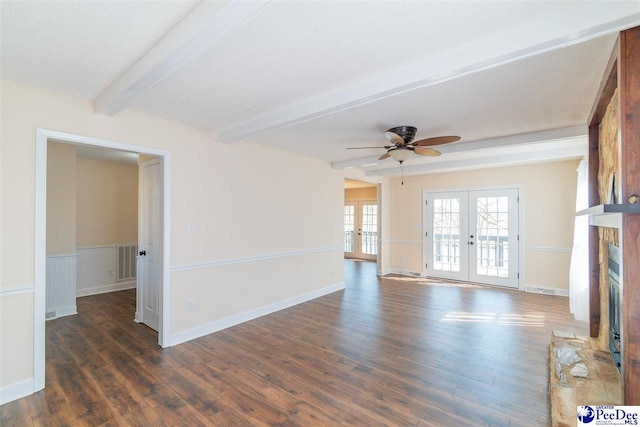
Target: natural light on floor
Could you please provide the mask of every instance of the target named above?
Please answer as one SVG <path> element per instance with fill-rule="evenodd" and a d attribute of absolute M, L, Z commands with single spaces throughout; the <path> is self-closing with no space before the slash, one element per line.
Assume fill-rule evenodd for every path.
<path fill-rule="evenodd" d="M 449 311 L 441 320 L 444 322 L 464 322 L 491 323 L 499 325 L 510 326 L 544 327 L 545 321 L 545 317 L 544 313 L 536 313 L 514 314 L 503 313 L 481 312 Z"/>

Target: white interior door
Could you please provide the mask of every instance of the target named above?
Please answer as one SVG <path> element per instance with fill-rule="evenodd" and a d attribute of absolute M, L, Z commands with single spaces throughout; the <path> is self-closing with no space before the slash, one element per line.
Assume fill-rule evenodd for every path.
<path fill-rule="evenodd" d="M 424 196 L 425 208 L 424 222 L 425 226 L 424 246 L 425 272 L 427 276 L 518 288 L 519 270 L 519 200 L 517 188 L 509 188 L 435 193 L 425 192 Z"/>
<path fill-rule="evenodd" d="M 136 316 L 137 321 L 145 324 L 158 332 L 161 311 L 162 263 L 163 256 L 162 251 L 162 165 L 159 158 L 140 163 L 139 170 L 139 235 L 137 264 L 137 298 L 138 312 Z"/>
<path fill-rule="evenodd" d="M 376 260 L 378 247 L 378 222 L 377 201 L 350 201 L 345 203 L 344 210 L 344 247 L 345 257 L 350 258 L 354 258 Z"/>

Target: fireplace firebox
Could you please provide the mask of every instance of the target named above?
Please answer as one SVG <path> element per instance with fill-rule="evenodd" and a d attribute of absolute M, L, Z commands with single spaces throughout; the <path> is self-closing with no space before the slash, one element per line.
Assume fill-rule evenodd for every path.
<path fill-rule="evenodd" d="M 615 363 L 619 371 L 621 370 L 620 343 L 620 306 L 621 302 L 620 281 L 620 249 L 616 246 L 608 244 L 608 256 L 609 300 L 609 347 Z"/>

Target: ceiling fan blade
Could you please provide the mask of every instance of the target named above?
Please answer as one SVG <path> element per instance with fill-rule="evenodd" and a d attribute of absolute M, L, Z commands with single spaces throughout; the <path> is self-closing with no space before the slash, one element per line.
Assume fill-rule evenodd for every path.
<path fill-rule="evenodd" d="M 431 146 L 435 146 L 459 141 L 462 138 L 458 136 L 442 136 L 438 137 L 428 138 L 412 142 L 413 146 L 420 146 L 424 147 Z"/>
<path fill-rule="evenodd" d="M 393 132 L 388 131 L 384 133 L 385 138 L 391 142 L 392 142 L 397 145 L 404 145 L 404 139 L 399 135 Z"/>
<path fill-rule="evenodd" d="M 374 147 L 350 147 L 346 148 L 347 150 L 362 149 L 380 149 L 384 148 L 386 149 L 387 147 L 376 146 Z"/>
<path fill-rule="evenodd" d="M 415 153 L 419 155 L 424 156 L 436 157 L 441 155 L 442 154 L 438 151 L 434 149 L 425 147 L 416 147 L 414 151 L 415 151 Z"/>
<path fill-rule="evenodd" d="M 390 157 L 390 154 L 388 153 L 383 154 L 382 156 L 380 156 L 378 160 L 382 160 L 386 159 Z"/>

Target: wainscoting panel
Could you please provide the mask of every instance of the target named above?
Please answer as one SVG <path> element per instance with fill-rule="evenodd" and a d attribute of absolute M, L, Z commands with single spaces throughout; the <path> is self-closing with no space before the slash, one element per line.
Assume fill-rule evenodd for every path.
<path fill-rule="evenodd" d="M 46 258 L 46 290 L 45 313 L 46 318 L 48 319 L 77 314 L 76 301 L 76 267 L 77 259 L 75 253 L 70 255 L 50 256 Z"/>
<path fill-rule="evenodd" d="M 135 274 L 132 278 L 129 271 L 128 280 L 122 281 L 117 281 L 118 271 L 118 245 L 108 246 L 77 248 L 77 283 L 76 296 L 79 297 L 104 293 L 127 289 L 136 288 Z"/>

